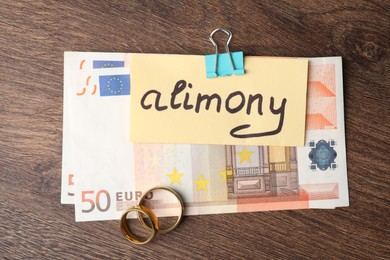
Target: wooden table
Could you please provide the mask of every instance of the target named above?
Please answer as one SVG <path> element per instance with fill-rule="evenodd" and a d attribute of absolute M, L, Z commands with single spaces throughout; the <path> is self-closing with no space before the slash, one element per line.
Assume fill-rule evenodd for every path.
<path fill-rule="evenodd" d="M 233 258 L 257 259 L 266 258 L 313 258 L 317 259 L 336 258 L 379 259 L 389 257 L 389 135 L 389 87 L 390 61 L 389 57 L 390 13 L 389 1 L 212 1 L 28 1 L 4 0 L 0 6 L 0 178 L 1 182 L 0 211 L 0 258 L 67 259 L 78 258 L 132 259 L 151 258 Z M 187 217 L 178 229 L 144 246 L 132 245 L 123 238 L 118 229 L 118 221 L 75 223 L 73 206 L 60 204 L 60 193 L 63 102 L 63 51 L 91 51 L 202 54 L 213 53 L 213 48 L 207 38 L 211 31 L 220 26 L 231 29 L 235 36 L 231 46 L 231 50 L 242 50 L 248 55 L 317 57 L 342 55 L 344 70 L 345 117 L 350 200 L 350 207 L 331 210 L 306 210 L 198 216 Z"/>

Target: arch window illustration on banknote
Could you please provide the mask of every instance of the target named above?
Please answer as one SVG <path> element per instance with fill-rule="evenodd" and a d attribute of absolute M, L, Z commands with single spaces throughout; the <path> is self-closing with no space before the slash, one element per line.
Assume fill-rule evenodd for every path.
<path fill-rule="evenodd" d="M 310 145 L 311 149 L 308 156 L 311 161 L 310 169 L 314 171 L 318 169 L 322 171 L 326 171 L 329 167 L 332 171 L 333 170 L 337 168 L 337 164 L 335 162 L 335 158 L 337 157 L 337 153 L 334 148 L 336 146 L 336 142 L 333 140 L 327 141 L 323 140 L 319 140 L 318 142 L 313 141 L 309 142 L 309 147 Z"/>
<path fill-rule="evenodd" d="M 296 147 L 282 147 L 260 146 L 226 146 L 227 172 L 231 174 L 227 174 L 228 197 L 232 199 L 251 197 L 264 197 L 287 196 L 294 196 L 299 194 L 299 189 L 297 168 Z"/>

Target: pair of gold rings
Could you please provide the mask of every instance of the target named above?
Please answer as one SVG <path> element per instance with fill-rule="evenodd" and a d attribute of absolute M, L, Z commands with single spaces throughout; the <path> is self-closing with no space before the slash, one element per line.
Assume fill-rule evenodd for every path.
<path fill-rule="evenodd" d="M 155 187 L 145 192 L 141 197 L 137 205 L 126 210 L 123 214 L 121 218 L 120 223 L 121 230 L 127 240 L 135 244 L 145 244 L 149 242 L 158 234 L 164 234 L 169 232 L 176 228 L 180 222 L 183 216 L 184 210 L 184 205 L 182 200 L 178 193 L 172 189 L 167 187 Z M 176 198 L 180 204 L 180 211 L 177 219 L 175 223 L 171 227 L 164 229 L 159 229 L 158 219 L 154 212 L 149 208 L 144 205 L 146 199 L 149 194 L 157 190 L 164 190 L 169 192 L 173 194 Z M 145 227 L 150 233 L 147 238 L 142 238 L 133 233 L 130 228 L 127 219 L 129 213 L 136 212 L 138 215 L 138 219 L 144 228 Z M 147 222 L 145 220 L 143 216 L 146 216 Z"/>

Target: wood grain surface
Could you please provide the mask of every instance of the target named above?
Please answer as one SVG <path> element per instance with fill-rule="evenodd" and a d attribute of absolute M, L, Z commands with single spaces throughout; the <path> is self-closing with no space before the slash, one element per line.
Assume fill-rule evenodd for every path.
<path fill-rule="evenodd" d="M 298 259 L 302 258 L 323 259 L 386 259 L 390 258 L 389 239 L 389 154 L 390 150 L 389 89 L 390 2 L 385 0 L 353 1 L 62 1 L 22 1 L 2 0 L 0 6 L 0 254 L 0 259 L 144 259 L 203 259 Z M 217 27 L 230 28 L 235 36 L 231 45 L 231 50 L 242 50 L 248 55 L 319 57 L 326 56 L 343 56 L 343 61 L 347 154 L 349 183 L 350 207 L 331 210 L 306 210 L 195 216 L 187 217 L 175 231 L 163 236 L 144 246 L 132 245 L 123 238 L 119 230 L 118 221 L 75 223 L 73 206 L 60 204 L 63 91 L 63 51 L 93 51 L 198 54 L 213 53 L 213 48 L 207 38 L 210 32 Z"/>

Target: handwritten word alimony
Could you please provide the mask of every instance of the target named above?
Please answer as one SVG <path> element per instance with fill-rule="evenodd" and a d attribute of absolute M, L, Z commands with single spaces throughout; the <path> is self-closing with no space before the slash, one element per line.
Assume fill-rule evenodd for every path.
<path fill-rule="evenodd" d="M 184 80 L 179 80 L 175 85 L 170 95 L 171 95 L 169 104 L 163 104 L 161 101 L 162 93 L 154 89 L 145 92 L 140 101 L 141 107 L 145 110 L 155 109 L 157 111 L 164 111 L 168 109 L 176 110 L 177 109 L 192 110 L 196 113 L 200 113 L 202 109 L 209 110 L 213 109 L 218 113 L 220 113 L 222 109 L 231 114 L 240 113 L 243 109 L 247 115 L 251 115 L 252 113 L 256 113 L 260 116 L 263 116 L 264 106 L 264 98 L 262 94 L 258 93 L 250 94 L 246 97 L 242 91 L 235 91 L 231 93 L 223 100 L 221 96 L 217 93 L 209 94 L 195 93 L 196 97 L 196 102 L 190 103 L 191 95 L 195 94 L 190 90 L 194 90 L 194 86 Z M 269 99 L 269 111 L 274 115 L 279 116 L 279 122 L 274 130 L 262 132 L 238 133 L 242 130 L 250 129 L 251 124 L 241 124 L 231 129 L 230 135 L 235 138 L 252 138 L 279 134 L 283 127 L 287 99 L 283 98 L 278 105 L 275 99 L 272 95 Z"/>

